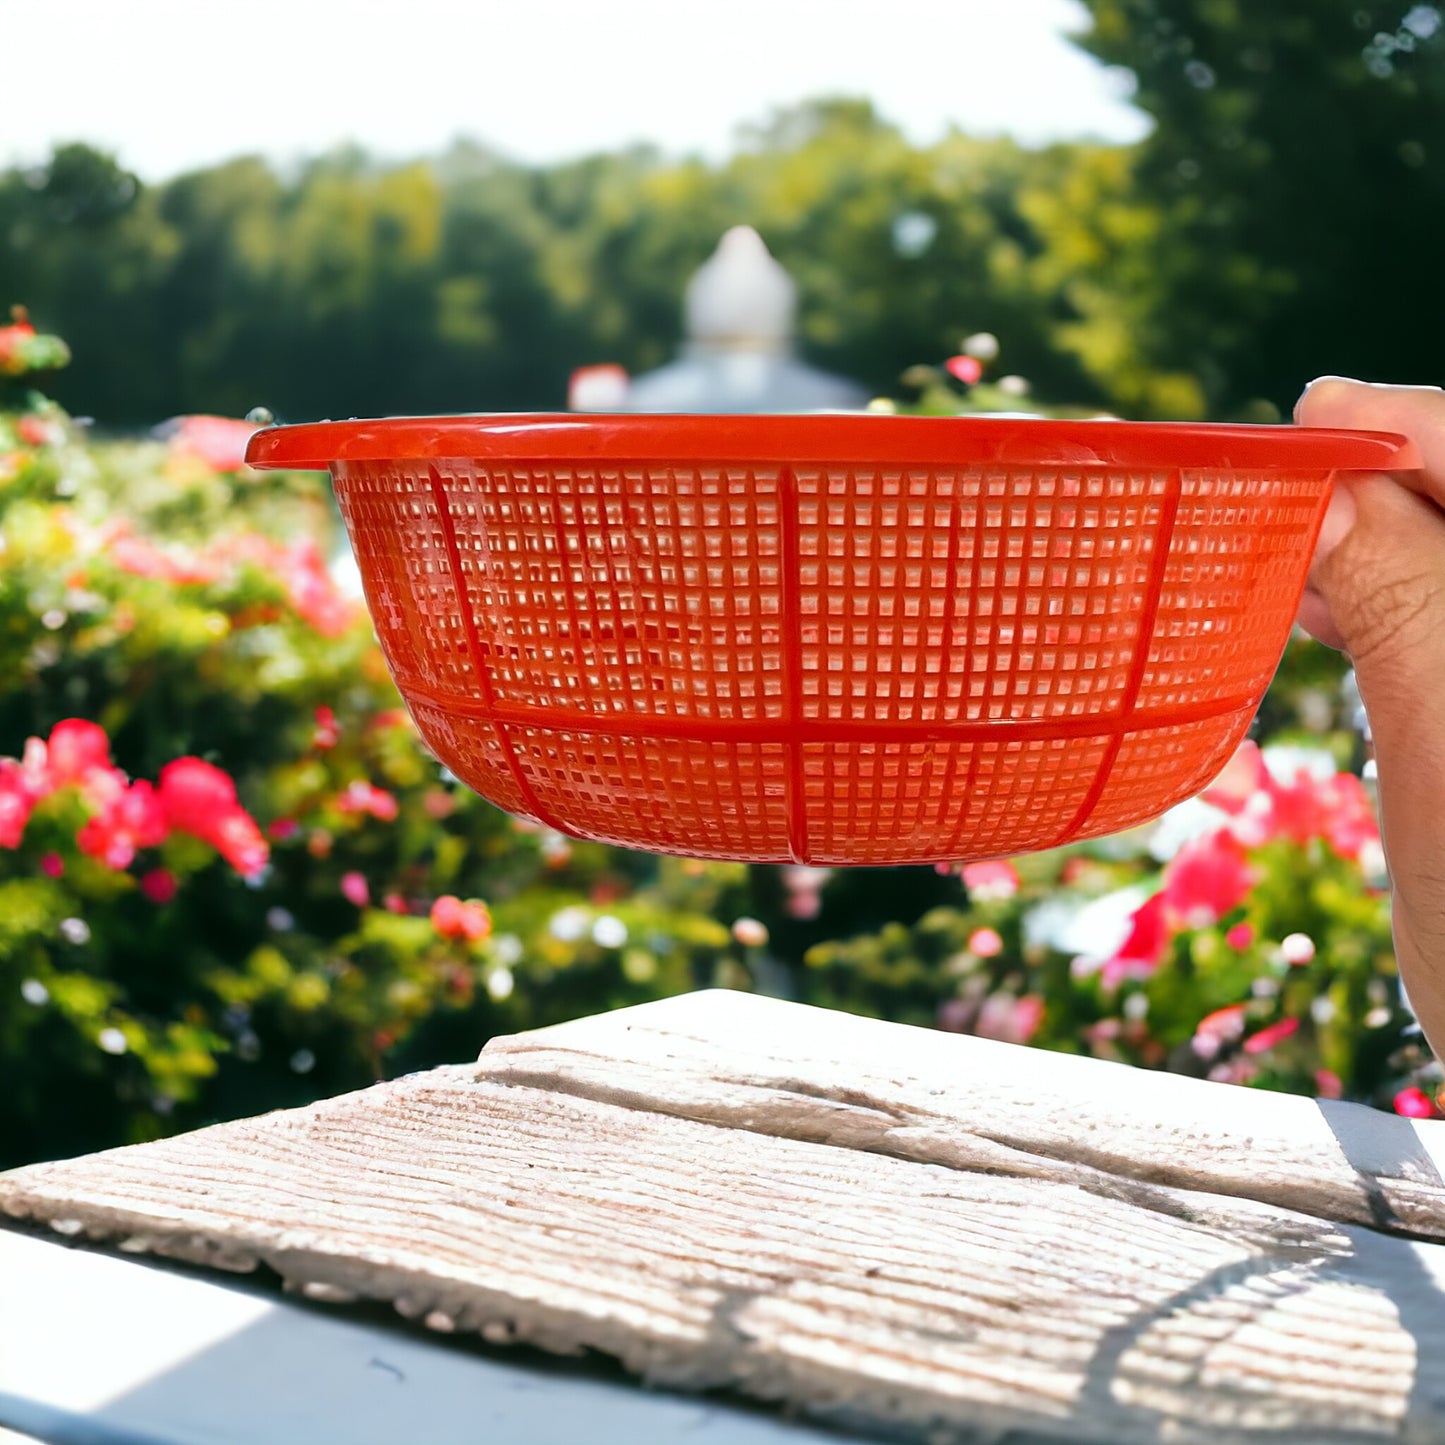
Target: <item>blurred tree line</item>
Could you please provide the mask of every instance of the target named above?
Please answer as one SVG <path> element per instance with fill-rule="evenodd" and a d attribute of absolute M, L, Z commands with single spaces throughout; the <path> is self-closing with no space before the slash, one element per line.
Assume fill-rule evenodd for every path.
<path fill-rule="evenodd" d="M 754 224 L 800 284 L 802 347 L 813 361 L 895 394 L 904 368 L 949 354 L 963 333 L 988 329 L 1004 340 L 1003 368 L 1028 376 L 1037 395 L 1146 416 L 1266 417 L 1288 406 L 1304 381 L 1323 370 L 1431 381 L 1445 373 L 1445 272 L 1432 253 L 1445 218 L 1445 44 L 1438 6 L 1367 0 L 1088 0 L 1095 27 L 1083 44 L 1126 76 L 1157 126 L 1136 148 L 1073 144 L 1038 149 L 956 135 L 915 148 L 864 101 L 820 101 L 782 113 L 743 134 L 735 157 L 716 166 L 641 149 L 533 169 L 466 142 L 433 160 L 382 166 L 359 152 L 332 153 L 288 174 L 247 158 L 148 187 L 90 146 L 64 146 L 43 166 L 0 174 L 0 301 L 26 301 L 38 322 L 69 337 L 78 361 L 55 388 L 67 407 L 121 427 L 193 410 L 240 413 L 261 402 L 284 417 L 560 407 L 573 367 L 612 360 L 636 372 L 662 363 L 678 344 L 682 287 L 730 224 Z"/>

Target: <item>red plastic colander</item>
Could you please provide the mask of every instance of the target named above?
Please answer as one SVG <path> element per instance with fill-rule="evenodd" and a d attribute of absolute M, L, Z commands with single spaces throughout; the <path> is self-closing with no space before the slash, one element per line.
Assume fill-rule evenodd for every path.
<path fill-rule="evenodd" d="M 878 416 L 639 416 L 499 415 L 314 424 L 260 431 L 249 444 L 253 467 L 330 468 L 386 660 L 426 742 L 462 781 L 503 808 L 567 833 L 650 850 L 718 858 L 842 865 L 955 861 L 1036 850 L 1142 823 L 1205 786 L 1242 739 L 1287 641 L 1334 473 L 1418 466 L 1409 444 L 1395 436 L 1282 428 Z"/>

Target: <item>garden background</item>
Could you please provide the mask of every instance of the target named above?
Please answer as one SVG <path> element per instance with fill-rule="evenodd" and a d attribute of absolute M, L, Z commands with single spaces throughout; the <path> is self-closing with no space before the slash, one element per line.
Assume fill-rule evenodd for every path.
<path fill-rule="evenodd" d="M 1435 382 L 1445 377 L 1445 25 L 1436 5 L 1330 0 L 1090 0 L 1092 52 L 1131 73 L 1154 130 L 1136 146 L 1024 146 L 959 134 L 914 146 L 864 99 L 822 99 L 758 121 L 727 161 L 675 160 L 647 147 L 549 166 L 522 166 L 473 142 L 400 166 L 347 150 L 286 170 L 249 158 L 146 186 L 102 149 L 77 143 L 0 176 L 0 300 L 29 308 L 0 330 L 0 806 L 0 1165 L 81 1151 L 310 1099 L 478 1050 L 488 1036 L 707 984 L 752 988 L 921 1024 L 1429 1114 L 1440 1079 L 1397 992 L 1363 721 L 1341 659 L 1296 639 L 1247 748 L 1217 787 L 1156 829 L 1038 857 L 965 868 L 827 872 L 654 859 L 525 828 L 453 784 L 422 747 L 385 675 L 367 619 L 332 567 L 341 539 L 324 477 L 247 473 L 238 462 L 246 427 L 220 421 L 263 403 L 281 419 L 454 410 L 558 409 L 580 365 L 657 366 L 678 346 L 683 285 L 731 224 L 755 225 L 799 284 L 802 351 L 901 407 L 948 411 L 1017 406 L 1021 376 L 1036 407 L 1143 417 L 1278 420 L 1316 373 Z"/>

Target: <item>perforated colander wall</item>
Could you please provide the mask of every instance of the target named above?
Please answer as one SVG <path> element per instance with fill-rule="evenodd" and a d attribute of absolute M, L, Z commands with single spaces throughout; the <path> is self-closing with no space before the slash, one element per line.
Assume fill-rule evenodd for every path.
<path fill-rule="evenodd" d="M 585 837 L 704 856 L 842 863 L 925 861 L 1002 855 L 1130 826 L 1199 789 L 1242 736 L 1280 655 L 1325 496 L 1325 477 L 1074 468 L 482 463 L 454 462 L 337 464 L 334 475 L 384 652 L 426 738 L 459 778 L 504 807 Z"/>

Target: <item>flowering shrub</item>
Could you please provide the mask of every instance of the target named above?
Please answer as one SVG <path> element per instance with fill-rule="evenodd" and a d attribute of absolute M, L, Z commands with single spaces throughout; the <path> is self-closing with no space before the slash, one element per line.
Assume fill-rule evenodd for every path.
<path fill-rule="evenodd" d="M 97 445 L 26 382 L 62 355 L 9 340 L 8 404 L 0 404 L 0 1059 L 8 1094 L 0 1119 L 0 1165 L 89 1149 L 335 1093 L 395 1072 L 472 1055 L 488 1037 L 712 983 L 769 989 L 856 1011 L 1254 1085 L 1369 1099 L 1412 1115 L 1433 1114 L 1436 1076 L 1411 1028 L 1394 976 L 1378 834 L 1364 784 L 1338 767 L 1352 744 L 1336 666 L 1316 647 L 1295 651 L 1263 715 L 1325 744 L 1314 754 L 1248 747 L 1206 796 L 1151 830 L 1028 859 L 972 864 L 955 872 L 760 868 L 643 856 L 579 842 L 512 820 L 457 785 L 424 748 L 388 679 L 362 605 L 338 579 L 338 523 L 324 478 L 242 471 L 243 422 L 184 418 L 154 442 Z M 978 393 L 991 338 L 973 337 L 947 376 Z"/>
<path fill-rule="evenodd" d="M 363 606 L 335 581 L 338 528 L 324 477 L 241 472 L 244 423 L 177 424 L 156 443 L 95 445 L 42 396 L 18 391 L 0 426 L 0 748 L 0 1059 L 8 1100 L 0 1116 L 0 1164 L 92 1148 L 335 1092 L 411 1066 L 473 1055 L 488 1036 L 718 981 L 746 982 L 742 946 L 715 917 L 746 882 L 745 870 L 658 865 L 519 825 L 455 784 L 423 747 L 386 676 Z"/>
<path fill-rule="evenodd" d="M 967 904 L 933 909 L 914 926 L 815 947 L 808 956 L 815 1000 L 966 1032 L 1228 1081 L 1333 1097 L 1363 1098 L 1410 1113 L 1432 1112 L 1438 1069 L 1426 1059 L 1394 976 L 1383 856 L 1371 801 L 1359 777 L 1336 770 L 1328 755 L 1246 745 L 1214 786 L 1151 832 L 1022 860 L 969 865 L 960 870 Z"/>

